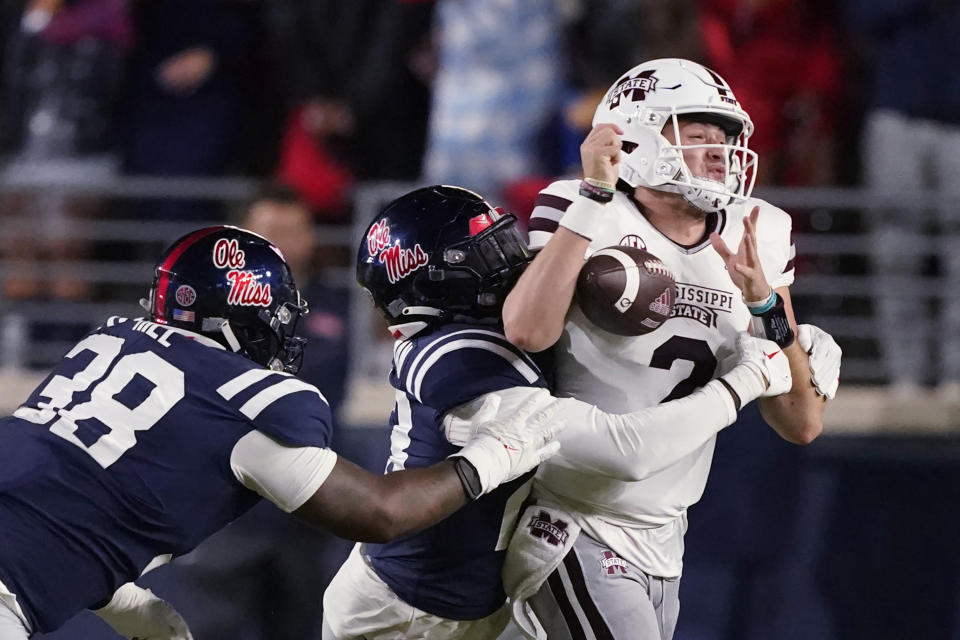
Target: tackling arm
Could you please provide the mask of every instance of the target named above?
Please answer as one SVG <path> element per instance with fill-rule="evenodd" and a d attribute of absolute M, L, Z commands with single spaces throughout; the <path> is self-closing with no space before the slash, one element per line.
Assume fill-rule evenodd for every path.
<path fill-rule="evenodd" d="M 449 459 L 426 468 L 401 470 L 384 475 L 374 474 L 338 456 L 328 448 L 287 446 L 254 429 L 236 443 L 231 453 L 230 466 L 238 482 L 281 508 L 345 538 L 362 541 L 383 542 L 435 524 L 461 507 L 471 498 L 477 498 L 502 484 L 527 472 L 559 449 L 556 434 L 562 426 L 562 420 L 555 419 L 556 408 L 527 403 L 503 419 L 485 421 L 470 433 L 463 447 Z"/>
<path fill-rule="evenodd" d="M 325 481 L 307 502 L 293 513 L 297 516 L 322 527 L 343 538 L 368 542 L 383 542 L 427 527 L 443 519 L 467 503 L 468 499 L 454 466 L 454 460 L 447 460 L 427 468 L 405 470 L 382 475 L 376 475 L 340 457 Z"/>
<path fill-rule="evenodd" d="M 689 396 L 626 414 L 612 414 L 573 398 L 554 399 L 547 390 L 525 387 L 515 387 L 484 396 L 447 414 L 444 419 L 444 434 L 454 445 L 467 439 L 475 422 L 497 416 L 511 415 L 521 403 L 538 403 L 543 407 L 556 408 L 568 424 L 560 439 L 563 446 L 563 463 L 592 470 L 597 473 L 625 481 L 638 481 L 669 466 L 698 449 L 719 431 L 735 421 L 739 408 L 762 395 L 784 393 L 791 387 L 790 366 L 784 353 L 769 359 L 765 354 L 779 351 L 774 343 L 744 334 L 737 341 L 739 362 L 730 372 L 699 389 Z"/>

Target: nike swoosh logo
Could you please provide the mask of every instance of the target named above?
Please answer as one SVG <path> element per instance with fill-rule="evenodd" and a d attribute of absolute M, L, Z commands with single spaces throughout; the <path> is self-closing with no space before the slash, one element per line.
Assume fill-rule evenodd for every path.
<path fill-rule="evenodd" d="M 777 352 L 769 353 L 764 352 L 764 355 L 769 359 L 775 358 L 774 357 L 778 354 L 782 352 L 778 351 Z"/>

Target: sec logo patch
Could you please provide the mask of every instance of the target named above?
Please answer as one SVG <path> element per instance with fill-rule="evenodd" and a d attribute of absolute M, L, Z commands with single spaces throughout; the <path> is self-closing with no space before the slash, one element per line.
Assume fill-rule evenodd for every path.
<path fill-rule="evenodd" d="M 178 305 L 185 307 L 189 307 L 196 301 L 197 295 L 195 290 L 190 285 L 182 285 L 175 291 L 175 298 Z"/>

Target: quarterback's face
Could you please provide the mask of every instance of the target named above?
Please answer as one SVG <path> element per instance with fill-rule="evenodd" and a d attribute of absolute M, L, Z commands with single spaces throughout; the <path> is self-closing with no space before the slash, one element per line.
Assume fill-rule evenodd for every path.
<path fill-rule="evenodd" d="M 722 147 L 696 147 L 696 145 L 721 145 L 725 143 L 726 139 L 724 130 L 715 124 L 679 119 L 678 123 L 679 131 L 679 142 L 677 141 L 673 125 L 669 124 L 663 129 L 663 134 L 672 144 L 693 145 L 695 148 L 683 148 L 683 155 L 684 161 L 693 175 L 698 178 L 705 178 L 721 183 L 725 181 L 726 171 Z"/>

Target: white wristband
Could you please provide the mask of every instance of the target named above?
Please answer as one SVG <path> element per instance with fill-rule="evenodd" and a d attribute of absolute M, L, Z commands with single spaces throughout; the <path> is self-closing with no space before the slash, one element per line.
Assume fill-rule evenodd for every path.
<path fill-rule="evenodd" d="M 605 205 L 582 196 L 578 196 L 573 200 L 560 220 L 559 225 L 591 241 L 596 233 Z"/>

